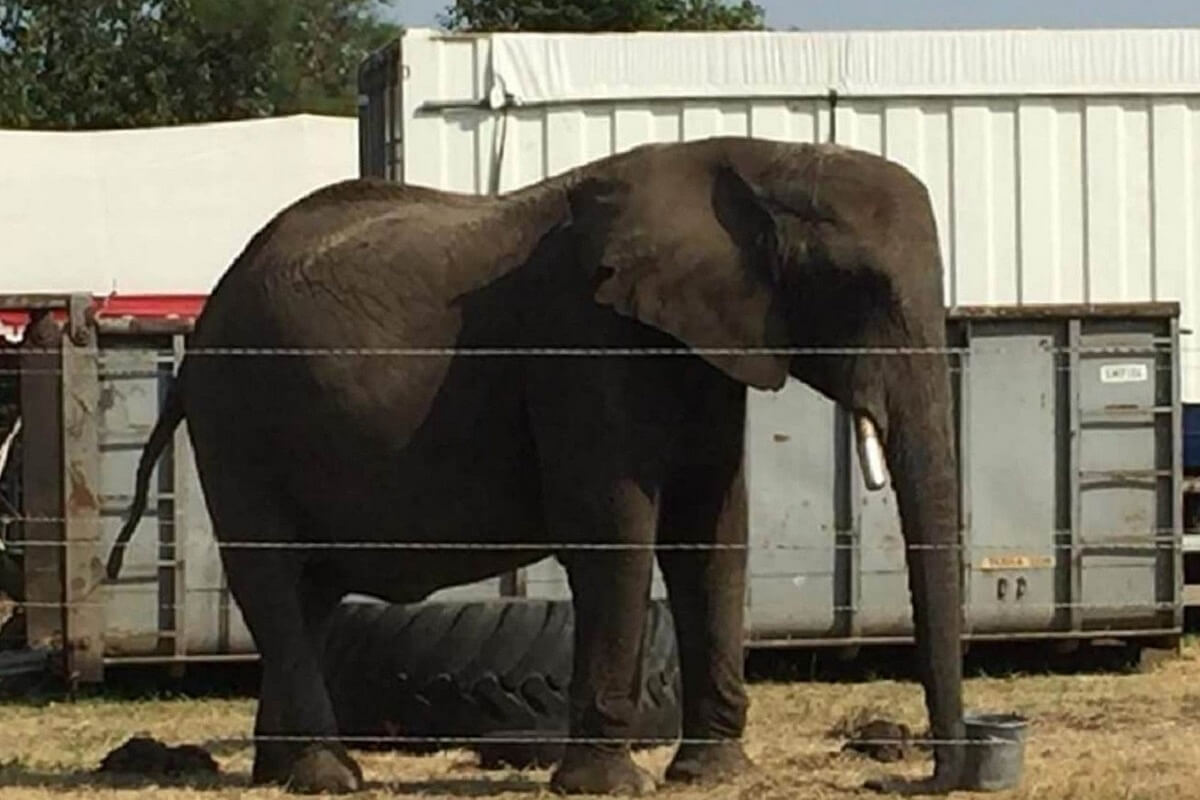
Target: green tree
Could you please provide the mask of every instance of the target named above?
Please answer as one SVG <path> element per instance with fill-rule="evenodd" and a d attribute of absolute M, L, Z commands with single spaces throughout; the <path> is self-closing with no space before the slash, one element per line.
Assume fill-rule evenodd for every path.
<path fill-rule="evenodd" d="M 301 112 L 353 114 L 356 104 L 355 73 L 362 56 L 395 35 L 397 29 L 373 16 L 374 0 L 0 0 L 0 126 L 37 128 L 110 128 L 223 120 Z"/>
<path fill-rule="evenodd" d="M 576 32 L 652 30 L 761 30 L 764 26 L 764 13 L 762 8 L 750 0 L 630 0 L 456 0 L 442 16 L 441 23 L 454 31 L 567 31 Z"/>

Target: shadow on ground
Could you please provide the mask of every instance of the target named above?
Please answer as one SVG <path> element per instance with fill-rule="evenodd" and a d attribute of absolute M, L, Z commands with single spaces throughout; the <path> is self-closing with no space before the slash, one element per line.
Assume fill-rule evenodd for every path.
<path fill-rule="evenodd" d="M 746 660 L 746 678 L 751 682 L 796 681 L 817 681 L 835 683 L 858 683 L 876 680 L 917 680 L 915 649 L 911 646 L 871 646 L 855 651 L 841 648 L 776 649 L 750 650 Z M 1027 642 L 973 644 L 964 657 L 964 676 L 969 677 L 1010 677 L 1035 674 L 1044 675 L 1127 674 L 1136 672 L 1142 667 L 1144 653 L 1169 654 L 1173 651 L 1152 651 L 1122 644 L 1082 644 L 1072 652 L 1062 652 L 1051 643 Z"/>
<path fill-rule="evenodd" d="M 221 774 L 192 778 L 183 777 L 176 779 L 162 777 L 148 778 L 133 776 L 100 774 L 92 771 L 76 770 L 53 771 L 29 768 L 17 762 L 0 765 L 0 784 L 7 789 L 39 789 L 44 791 L 75 792 L 86 789 L 100 790 L 181 788 L 208 791 L 215 791 L 248 786 L 248 776 L 236 774 Z"/>
<path fill-rule="evenodd" d="M 98 687 L 84 686 L 73 696 L 77 699 L 98 698 L 110 700 L 227 699 L 255 698 L 259 692 L 260 670 L 257 662 L 200 664 L 190 666 L 182 676 L 174 675 L 166 666 L 119 666 L 106 668 L 103 685 Z M 55 675 L 18 676 L 0 681 L 0 704 L 11 702 L 35 706 L 71 698 Z"/>
<path fill-rule="evenodd" d="M 514 793 L 544 793 L 546 789 L 546 782 L 515 775 L 491 780 L 474 778 L 444 779 L 433 779 L 418 781 L 406 781 L 380 782 L 377 787 L 368 781 L 369 788 L 377 788 L 396 795 L 428 795 L 462 797 L 485 797 L 494 795 Z"/>
<path fill-rule="evenodd" d="M 52 771 L 28 768 L 17 762 L 0 766 L 0 785 L 12 790 L 33 789 L 51 793 L 78 793 L 85 790 L 140 790 L 183 789 L 201 792 L 215 792 L 250 788 L 249 775 L 241 773 L 226 773 L 200 778 L 162 778 L 150 779 L 133 776 L 106 775 L 87 771 Z M 503 794 L 545 792 L 545 782 L 515 774 L 494 778 L 435 778 L 417 781 L 366 781 L 365 790 L 400 795 L 426 795 L 468 797 L 485 797 Z"/>

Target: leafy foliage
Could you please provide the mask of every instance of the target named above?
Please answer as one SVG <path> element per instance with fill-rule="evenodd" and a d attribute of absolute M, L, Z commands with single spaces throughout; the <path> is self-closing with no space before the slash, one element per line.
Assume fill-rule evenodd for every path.
<path fill-rule="evenodd" d="M 570 31 L 575 32 L 651 30 L 759 30 L 763 28 L 763 9 L 749 0 L 741 0 L 731 3 L 726 0 L 456 0 L 441 19 L 442 23 L 455 31 Z"/>
<path fill-rule="evenodd" d="M 372 14 L 380 0 L 0 0 L 0 127 L 78 129 L 116 128 L 224 120 L 300 112 L 354 114 L 356 69 L 363 56 L 396 35 L 397 28 Z M 750 0 L 455 0 L 441 20 L 449 29 L 465 31 L 589 31 L 762 29 L 764 11 Z"/>
<path fill-rule="evenodd" d="M 366 53 L 395 36 L 396 28 L 372 17 L 373 0 L 49 0 L 0 0 L 0 126 L 32 128 L 113 128 L 221 120 L 301 112 L 353 114 L 357 65 Z"/>

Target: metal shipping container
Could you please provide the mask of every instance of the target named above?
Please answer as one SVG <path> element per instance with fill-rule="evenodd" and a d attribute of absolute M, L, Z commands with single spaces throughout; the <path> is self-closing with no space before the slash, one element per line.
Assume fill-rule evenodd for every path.
<path fill-rule="evenodd" d="M 1164 304 L 955 308 L 949 320 L 962 491 L 966 631 L 968 638 L 1175 638 L 1183 624 L 1179 489 L 1181 473 L 1178 306 Z M 90 316 L 90 297 L 8 299 L 38 309 L 26 336 L 52 352 L 22 357 L 21 517 L 8 546 L 23 553 L 29 644 L 66 649 L 69 672 L 84 680 L 98 679 L 105 663 L 166 662 L 254 657 L 253 643 L 225 584 L 184 425 L 151 478 L 152 494 L 117 583 L 105 583 L 102 566 L 127 510 L 137 461 L 187 340 L 188 322 Z M 911 629 L 902 539 L 891 491 L 865 492 L 847 419 L 831 402 L 794 379 L 779 393 L 751 392 L 747 435 L 751 546 L 747 641 L 751 646 L 822 645 L 903 641 Z M 563 571 L 549 559 L 526 570 L 525 580 L 506 585 L 498 579 L 440 592 L 435 597 L 568 596 Z"/>

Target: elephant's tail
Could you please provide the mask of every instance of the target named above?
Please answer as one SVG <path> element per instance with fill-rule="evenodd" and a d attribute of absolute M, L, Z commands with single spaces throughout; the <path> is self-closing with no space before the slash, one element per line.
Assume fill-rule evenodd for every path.
<path fill-rule="evenodd" d="M 108 580 L 116 580 L 122 566 L 125 548 L 145 510 L 150 478 L 156 463 L 172 437 L 175 429 L 185 416 L 181 395 L 182 368 L 179 375 L 169 388 L 158 419 L 143 450 L 137 469 L 134 495 L 128 518 L 119 532 L 110 551 L 106 569 Z"/>

